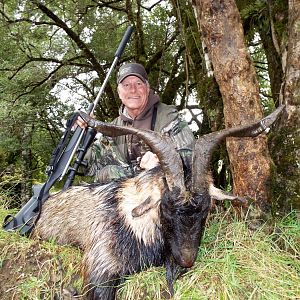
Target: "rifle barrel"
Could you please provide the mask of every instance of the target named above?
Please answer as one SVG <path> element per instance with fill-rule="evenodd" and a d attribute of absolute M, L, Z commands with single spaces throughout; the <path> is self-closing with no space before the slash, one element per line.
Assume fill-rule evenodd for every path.
<path fill-rule="evenodd" d="M 98 103 L 102 95 L 111 75 L 112 71 L 113 71 L 118 60 L 122 54 L 125 48 L 125 47 L 129 40 L 133 31 L 133 26 L 128 26 L 128 27 L 123 37 L 115 54 L 115 57 L 109 69 L 103 82 L 96 98 L 93 103 L 92 103 L 88 109 L 87 113 L 91 115 L 94 111 L 94 110 Z M 75 134 L 78 137 L 75 139 L 75 143 L 73 147 L 72 145 L 72 151 L 70 156 L 61 175 L 59 180 L 62 180 L 69 168 L 69 166 L 83 138 L 85 131 L 84 129 L 77 127 Z"/>
<path fill-rule="evenodd" d="M 94 110 L 98 103 L 102 95 L 110 77 L 112 72 L 116 65 L 118 60 L 122 54 L 125 48 L 125 47 L 129 40 L 133 31 L 134 27 L 131 25 L 130 27 L 129 25 L 123 37 L 115 54 L 115 57 L 113 61 L 109 70 L 108 71 L 106 76 L 104 80 L 97 96 L 93 103 L 92 107 L 89 107 L 88 115 L 94 112 Z"/>

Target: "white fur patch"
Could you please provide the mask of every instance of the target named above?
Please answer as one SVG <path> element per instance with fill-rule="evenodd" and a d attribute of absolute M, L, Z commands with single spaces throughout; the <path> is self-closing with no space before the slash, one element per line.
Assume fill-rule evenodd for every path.
<path fill-rule="evenodd" d="M 118 196 L 120 200 L 119 207 L 120 211 L 125 217 L 125 226 L 130 227 L 135 236 L 138 241 L 143 241 L 147 245 L 154 244 L 156 228 L 161 226 L 159 215 L 159 206 L 164 186 L 162 179 L 159 176 L 155 177 L 148 177 L 149 180 L 142 180 L 138 177 L 127 180 L 123 187 L 119 190 Z M 148 197 L 151 197 L 151 201 L 153 204 L 151 209 L 150 209 L 140 216 L 136 217 L 132 217 L 132 210 L 147 200 Z"/>

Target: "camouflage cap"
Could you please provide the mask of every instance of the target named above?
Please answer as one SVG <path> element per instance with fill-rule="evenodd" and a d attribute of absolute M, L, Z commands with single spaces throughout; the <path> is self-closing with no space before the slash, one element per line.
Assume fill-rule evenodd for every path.
<path fill-rule="evenodd" d="M 117 78 L 117 82 L 118 84 L 123 81 L 126 77 L 131 75 L 139 77 L 143 82 L 146 82 L 148 79 L 147 73 L 145 69 L 141 64 L 135 63 L 127 63 L 129 64 L 125 64 L 120 67 L 119 72 Z"/>

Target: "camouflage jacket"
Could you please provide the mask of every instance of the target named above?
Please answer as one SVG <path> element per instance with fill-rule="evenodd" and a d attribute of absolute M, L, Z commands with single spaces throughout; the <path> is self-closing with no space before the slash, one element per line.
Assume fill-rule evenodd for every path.
<path fill-rule="evenodd" d="M 87 166 L 85 175 L 94 176 L 95 182 L 105 183 L 118 178 L 133 176 L 138 168 L 138 160 L 146 151 L 150 150 L 148 146 L 131 135 L 122 136 L 114 138 L 108 137 L 101 135 L 90 148 L 86 156 Z M 130 122 L 129 118 L 122 114 L 123 107 L 120 108 L 120 116 L 113 121 L 114 124 L 125 126 L 132 126 L 137 128 L 150 129 L 163 133 L 168 133 L 176 145 L 178 151 L 183 155 L 190 154 L 194 143 L 194 136 L 191 130 L 188 126 L 186 122 L 182 121 L 175 107 L 164 104 L 157 101 L 152 101 L 153 105 L 150 104 L 150 119 L 153 120 L 153 114 L 156 114 L 155 122 L 152 129 L 149 122 L 144 120 L 139 123 Z"/>

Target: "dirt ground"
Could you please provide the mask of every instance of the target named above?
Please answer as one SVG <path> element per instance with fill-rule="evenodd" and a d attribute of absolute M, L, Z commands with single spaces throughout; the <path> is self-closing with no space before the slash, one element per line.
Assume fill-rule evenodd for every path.
<path fill-rule="evenodd" d="M 72 281 L 78 280 L 78 274 L 71 275 L 70 283 L 66 276 L 66 271 L 62 266 L 58 253 L 50 253 L 48 249 L 43 249 L 38 241 L 30 243 L 24 247 L 14 243 L 9 244 L 1 240 L 0 243 L 0 300 L 39 299 L 83 299 L 80 297 L 73 297 L 76 292 L 72 285 Z"/>

